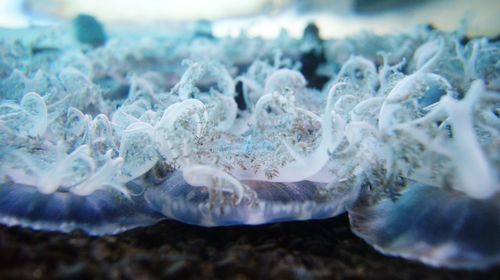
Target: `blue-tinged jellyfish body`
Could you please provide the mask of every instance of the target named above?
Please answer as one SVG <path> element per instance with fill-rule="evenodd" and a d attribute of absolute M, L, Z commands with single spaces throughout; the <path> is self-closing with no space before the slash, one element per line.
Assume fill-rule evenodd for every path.
<path fill-rule="evenodd" d="M 393 199 L 385 198 L 377 202 L 369 202 L 370 191 L 364 190 L 361 194 L 360 198 L 349 211 L 352 228 L 355 233 L 383 253 L 421 261 L 434 266 L 443 266 L 453 268 L 485 268 L 500 262 L 500 214 L 499 194 L 493 197 L 482 200 L 471 198 L 460 192 L 429 186 L 414 182 L 401 192 L 398 197 Z"/>
<path fill-rule="evenodd" d="M 115 234 L 135 227 L 151 225 L 163 218 L 159 215 L 147 208 L 141 196 L 133 196 L 127 197 L 119 192 L 98 190 L 87 196 L 81 196 L 68 192 L 56 192 L 49 194 L 40 193 L 36 187 L 12 183 L 2 183 L 0 187 L 0 223 L 12 226 L 17 225 L 42 230 L 69 232 L 77 229 L 82 230 L 91 235 Z M 129 183 L 129 187 L 136 187 Z"/>
<path fill-rule="evenodd" d="M 234 204 L 229 201 L 210 205 L 210 195 L 206 188 L 190 186 L 184 179 L 181 172 L 173 172 L 163 183 L 156 186 L 149 186 L 145 193 L 145 199 L 152 208 L 162 213 L 169 218 L 191 224 L 207 226 L 251 225 L 287 221 L 317 219 L 332 217 L 345 212 L 345 206 L 352 197 L 347 193 L 343 193 L 323 195 L 321 193 L 325 188 L 325 184 L 303 181 L 291 183 L 282 183 L 255 181 L 248 181 L 242 182 L 254 192 L 254 196 L 252 200 L 243 199 L 239 204 Z"/>
<path fill-rule="evenodd" d="M 201 226 L 250 225 L 286 221 L 328 218 L 349 210 L 354 232 L 384 253 L 419 260 L 437 266 L 460 268 L 484 268 L 500 263 L 500 143 L 499 108 L 500 100 L 499 43 L 476 37 L 463 44 L 458 31 L 450 34 L 438 30 L 416 29 L 413 33 L 390 36 L 377 36 L 368 33 L 345 40 L 324 40 L 310 24 L 303 39 L 290 38 L 285 33 L 273 40 L 245 36 L 218 38 L 198 28 L 195 34 L 139 37 L 128 33 L 106 39 L 94 19 L 83 16 L 75 21 L 75 27 L 100 31 L 72 42 L 57 32 L 13 42 L 0 38 L 0 224 L 24 226 L 42 230 L 64 231 L 82 230 L 92 235 L 112 234 L 136 227 L 150 225 L 164 218 Z M 310 51 L 316 53 L 314 65 L 300 64 Z M 320 90 L 314 82 L 318 76 L 330 79 Z M 403 181 L 417 182 L 400 189 Z M 33 51 L 47 46 L 54 51 Z M 370 183 L 371 190 L 359 187 Z"/>

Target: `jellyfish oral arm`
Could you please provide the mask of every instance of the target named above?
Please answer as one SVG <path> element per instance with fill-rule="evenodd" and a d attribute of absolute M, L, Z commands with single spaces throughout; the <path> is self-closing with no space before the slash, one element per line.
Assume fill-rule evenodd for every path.
<path fill-rule="evenodd" d="M 500 187 L 480 146 L 476 137 L 472 123 L 473 117 L 473 108 L 479 100 L 481 94 L 485 92 L 484 84 L 480 81 L 474 81 L 463 100 L 455 100 L 449 97 L 443 97 L 441 101 L 448 114 L 452 124 L 452 129 L 454 136 L 454 143 L 455 147 L 459 152 L 452 153 L 452 158 L 455 163 L 461 182 L 462 191 L 471 197 L 481 199 L 490 197 L 496 192 L 500 191 Z"/>
<path fill-rule="evenodd" d="M 312 178 L 324 168 L 330 158 L 328 154 L 335 150 L 342 140 L 344 135 L 345 122 L 341 116 L 335 113 L 332 109 L 333 104 L 332 97 L 337 89 L 345 84 L 339 83 L 330 90 L 327 100 L 326 110 L 321 118 L 322 135 L 319 145 L 313 152 L 308 155 L 304 156 L 299 155 L 293 151 L 293 147 L 284 143 L 290 153 L 295 160 L 277 169 L 278 173 L 277 176 L 270 178 L 262 171 L 258 171 L 238 169 L 232 170 L 231 174 L 240 180 L 256 180 L 280 182 L 294 182 L 307 179 Z M 260 104 L 270 98 L 270 95 L 265 95 L 257 102 L 255 113 L 259 113 Z M 323 173 L 319 178 L 326 177 Z M 336 129 L 333 129 L 334 124 Z"/>
<path fill-rule="evenodd" d="M 236 198 L 235 204 L 239 204 L 244 196 L 244 186 L 237 179 L 222 171 L 212 167 L 205 165 L 194 164 L 190 165 L 183 169 L 183 176 L 186 182 L 192 186 L 199 187 L 208 187 L 209 189 L 213 189 L 232 193 Z M 220 180 L 221 180 L 228 184 L 217 182 Z"/>

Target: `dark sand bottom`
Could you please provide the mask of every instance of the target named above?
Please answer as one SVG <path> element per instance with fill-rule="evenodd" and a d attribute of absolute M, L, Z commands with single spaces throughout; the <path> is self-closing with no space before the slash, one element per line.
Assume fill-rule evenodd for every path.
<path fill-rule="evenodd" d="M 381 255 L 350 232 L 347 216 L 343 216 L 327 220 L 283 223 L 260 226 L 247 226 L 220 228 L 204 228 L 187 225 L 173 221 L 165 221 L 151 227 L 137 229 L 114 236 L 100 237 L 91 237 L 79 232 L 68 234 L 39 232 L 17 227 L 9 228 L 0 225 L 0 279 L 50 278 L 87 279 L 146 279 L 167 278 L 202 279 L 367 279 L 500 279 L 500 266 L 484 272 L 457 271 L 431 268 L 421 264 Z"/>

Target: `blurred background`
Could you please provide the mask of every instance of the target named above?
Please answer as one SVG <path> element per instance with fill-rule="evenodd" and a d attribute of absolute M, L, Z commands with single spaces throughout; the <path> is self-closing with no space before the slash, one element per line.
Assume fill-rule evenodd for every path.
<path fill-rule="evenodd" d="M 435 27 L 446 30 L 455 30 L 463 18 L 467 23 L 470 36 L 483 35 L 493 37 L 499 35 L 500 25 L 500 0 L 329 0 L 259 0 L 245 1 L 223 0 L 162 0 L 105 0 L 0 0 L 0 28 L 21 28 L 33 25 L 50 25 L 66 21 L 81 13 L 93 15 L 111 29 L 115 28 L 132 27 L 138 30 L 146 30 L 148 26 L 178 26 L 182 29 L 182 23 L 203 19 L 212 20 L 215 36 L 238 36 L 244 28 L 249 36 L 260 36 L 270 38 L 277 36 L 282 29 L 286 29 L 291 36 L 300 36 L 305 25 L 312 20 L 316 22 L 323 38 L 340 38 L 366 30 L 381 34 L 403 32 L 418 24 L 430 23 Z M 157 28 L 155 32 L 167 32 L 170 30 Z"/>

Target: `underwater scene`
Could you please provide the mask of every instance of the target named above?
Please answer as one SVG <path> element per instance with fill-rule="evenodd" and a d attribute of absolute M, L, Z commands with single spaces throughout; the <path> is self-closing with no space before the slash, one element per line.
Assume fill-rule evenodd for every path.
<path fill-rule="evenodd" d="M 167 278 L 200 279 L 428 279 L 500 279 L 500 22 L 498 1 L 318 0 L 194 1 L 0 0 L 0 279 L 64 278 L 147 279 Z"/>

